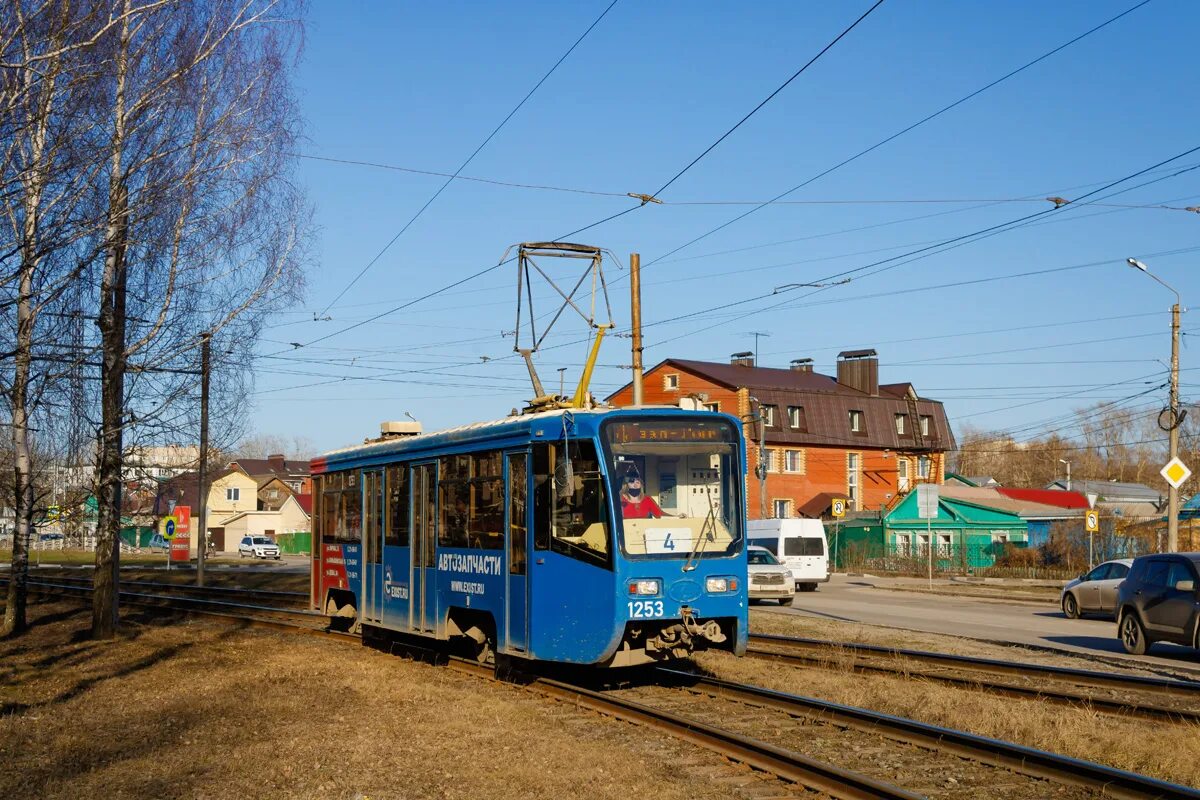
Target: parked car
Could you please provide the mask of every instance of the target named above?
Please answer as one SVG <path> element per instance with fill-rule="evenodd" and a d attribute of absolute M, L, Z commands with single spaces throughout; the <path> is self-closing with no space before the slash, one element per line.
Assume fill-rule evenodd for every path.
<path fill-rule="evenodd" d="M 748 543 L 765 548 L 778 558 L 792 573 L 796 591 L 816 591 L 818 584 L 829 581 L 828 549 L 824 528 L 820 520 L 791 518 L 781 519 L 750 520 L 747 524 Z"/>
<path fill-rule="evenodd" d="M 782 604 L 790 603 L 795 593 L 795 586 L 790 570 L 780 562 L 778 558 L 767 549 L 762 547 L 752 546 L 748 548 L 748 599 L 751 603 L 766 599 L 776 599 Z"/>
<path fill-rule="evenodd" d="M 1155 641 L 1166 641 L 1190 647 L 1200 647 L 1200 578 L 1200 552 L 1142 556 L 1135 559 L 1128 576 L 1118 589 L 1118 635 L 1127 653 L 1142 655 Z"/>
<path fill-rule="evenodd" d="M 238 549 L 239 557 L 270 558 L 277 560 L 281 558 L 280 549 L 274 541 L 265 536 L 246 536 L 241 539 Z"/>
<path fill-rule="evenodd" d="M 1115 616 L 1118 587 L 1128 574 L 1130 568 L 1133 563 L 1133 559 L 1117 559 L 1104 562 L 1070 582 L 1063 588 L 1060 599 L 1060 604 L 1064 613 L 1068 618 L 1075 619 L 1086 613 L 1103 613 Z"/>
<path fill-rule="evenodd" d="M 154 533 L 148 544 L 148 549 L 152 551 L 167 551 L 170 547 L 170 543 L 159 533 Z"/>

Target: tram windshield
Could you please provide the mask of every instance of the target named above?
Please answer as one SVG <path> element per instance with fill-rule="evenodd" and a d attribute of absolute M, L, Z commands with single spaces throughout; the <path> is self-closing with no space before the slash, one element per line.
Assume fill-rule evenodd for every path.
<path fill-rule="evenodd" d="M 700 558 L 727 555 L 738 550 L 742 535 L 738 500 L 742 483 L 738 462 L 738 439 L 735 427 L 723 419 L 652 419 L 636 420 L 625 417 L 606 423 L 603 436 L 618 521 L 617 530 L 622 549 L 628 557 Z"/>

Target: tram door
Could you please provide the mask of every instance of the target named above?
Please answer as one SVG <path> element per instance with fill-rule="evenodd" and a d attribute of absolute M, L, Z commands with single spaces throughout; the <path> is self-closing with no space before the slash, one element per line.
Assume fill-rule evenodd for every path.
<path fill-rule="evenodd" d="M 436 586 L 435 551 L 437 511 L 436 504 L 436 487 L 437 467 L 436 462 L 413 465 L 411 474 L 412 496 L 412 517 L 413 521 L 411 579 L 412 595 L 410 603 L 411 627 L 414 631 L 436 633 Z"/>
<path fill-rule="evenodd" d="M 363 606 L 361 618 L 363 622 L 381 623 L 383 608 L 383 566 L 382 562 L 383 544 L 383 476 L 381 470 L 363 470 L 363 551 L 362 588 Z"/>
<path fill-rule="evenodd" d="M 525 652 L 528 648 L 528 567 L 527 563 L 529 530 L 528 521 L 528 452 L 506 454 L 508 487 L 507 518 L 507 551 L 508 557 L 506 625 L 505 639 L 508 650 Z"/>

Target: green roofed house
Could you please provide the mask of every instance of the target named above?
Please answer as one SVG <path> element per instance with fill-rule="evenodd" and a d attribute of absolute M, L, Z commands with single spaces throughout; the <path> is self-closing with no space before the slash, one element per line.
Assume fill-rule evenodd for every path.
<path fill-rule="evenodd" d="M 881 519 L 878 515 L 849 519 L 828 533 L 837 568 L 903 569 L 927 561 L 932 536 L 936 569 L 942 571 L 965 571 L 991 567 L 1009 544 L 1019 547 L 1028 546 L 1028 524 L 1017 514 L 962 499 L 939 496 L 938 517 L 927 520 L 918 515 L 917 494 L 914 490 Z"/>

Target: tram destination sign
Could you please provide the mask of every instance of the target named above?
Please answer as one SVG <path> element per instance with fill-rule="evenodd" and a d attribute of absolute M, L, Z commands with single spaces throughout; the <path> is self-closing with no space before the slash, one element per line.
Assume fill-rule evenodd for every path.
<path fill-rule="evenodd" d="M 708 423 L 684 423 L 664 421 L 655 422 L 622 422 L 612 423 L 609 428 L 610 441 L 617 443 L 648 442 L 726 442 L 731 440 L 731 430 L 728 424 L 718 422 Z"/>

